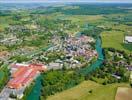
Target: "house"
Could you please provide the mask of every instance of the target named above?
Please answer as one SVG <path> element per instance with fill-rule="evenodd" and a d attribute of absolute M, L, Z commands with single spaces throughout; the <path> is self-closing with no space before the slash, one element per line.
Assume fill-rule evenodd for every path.
<path fill-rule="evenodd" d="M 63 64 L 52 62 L 50 63 L 49 64 L 48 69 L 58 69 L 62 68 Z"/>
<path fill-rule="evenodd" d="M 4 45 L 10 46 L 15 44 L 19 44 L 23 41 L 21 40 L 16 37 L 9 37 L 11 38 L 6 38 L 2 40 L 0 40 L 0 43 Z"/>

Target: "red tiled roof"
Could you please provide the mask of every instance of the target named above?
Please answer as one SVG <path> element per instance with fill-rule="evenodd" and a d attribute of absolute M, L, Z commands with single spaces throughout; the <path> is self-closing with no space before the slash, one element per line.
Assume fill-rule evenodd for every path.
<path fill-rule="evenodd" d="M 11 76 L 13 77 L 17 77 L 21 75 L 27 71 L 27 67 L 22 67 L 18 68 L 18 70 Z"/>
<path fill-rule="evenodd" d="M 19 66 L 16 72 L 12 74 L 13 79 L 9 81 L 7 86 L 11 88 L 13 88 L 17 89 L 23 86 L 24 85 L 25 85 L 31 82 L 36 75 L 38 71 L 41 71 L 46 70 L 46 67 L 42 66 L 44 65 L 38 64 L 32 64 L 30 65 L 25 67 L 21 66 Z"/>

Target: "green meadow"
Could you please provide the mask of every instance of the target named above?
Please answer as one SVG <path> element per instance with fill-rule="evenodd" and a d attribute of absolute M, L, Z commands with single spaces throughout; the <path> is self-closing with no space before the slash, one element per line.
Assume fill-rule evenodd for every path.
<path fill-rule="evenodd" d="M 58 93 L 52 96 L 49 96 L 47 100 L 114 100 L 116 92 L 118 87 L 123 86 L 129 87 L 128 86 L 128 84 L 122 83 L 118 83 L 106 85 L 101 85 L 92 81 L 85 81 L 83 82 L 79 85 L 70 89 L 64 91 L 60 93 Z"/>
<path fill-rule="evenodd" d="M 102 47 L 105 48 L 114 48 L 118 50 L 123 50 L 128 53 L 131 53 L 132 49 L 132 45 L 130 44 L 126 44 L 123 42 L 124 38 L 124 32 L 118 31 L 105 31 L 101 33 L 102 41 Z"/>

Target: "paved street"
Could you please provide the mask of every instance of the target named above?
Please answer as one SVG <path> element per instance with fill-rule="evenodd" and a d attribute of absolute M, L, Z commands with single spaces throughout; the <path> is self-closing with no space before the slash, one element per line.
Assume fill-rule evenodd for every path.
<path fill-rule="evenodd" d="M 17 90 L 15 89 L 10 89 L 6 87 L 1 91 L 0 96 L 0 100 L 13 100 L 9 97 L 11 93 L 20 95 L 21 93 L 22 95 L 25 89 L 25 87 L 22 88 Z"/>

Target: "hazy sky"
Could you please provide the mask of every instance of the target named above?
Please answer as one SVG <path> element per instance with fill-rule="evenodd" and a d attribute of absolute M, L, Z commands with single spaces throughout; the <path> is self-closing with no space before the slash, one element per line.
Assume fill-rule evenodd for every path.
<path fill-rule="evenodd" d="M 9 2 L 7 3 L 14 2 L 20 2 L 18 3 L 23 2 L 118 2 L 122 3 L 125 2 L 132 3 L 132 0 L 0 0 L 0 2 Z"/>

